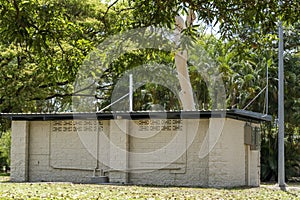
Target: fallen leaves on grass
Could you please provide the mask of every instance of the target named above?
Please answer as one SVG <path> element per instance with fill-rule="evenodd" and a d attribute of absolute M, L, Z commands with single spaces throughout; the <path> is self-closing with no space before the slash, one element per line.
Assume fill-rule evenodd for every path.
<path fill-rule="evenodd" d="M 149 199 L 153 200 L 164 199 L 236 199 L 300 199 L 300 192 L 296 190 L 286 192 L 265 187 L 255 188 L 241 188 L 225 189 L 203 188 L 173 187 L 156 187 L 134 186 L 104 185 L 74 184 L 70 183 L 0 183 L 0 199 Z"/>

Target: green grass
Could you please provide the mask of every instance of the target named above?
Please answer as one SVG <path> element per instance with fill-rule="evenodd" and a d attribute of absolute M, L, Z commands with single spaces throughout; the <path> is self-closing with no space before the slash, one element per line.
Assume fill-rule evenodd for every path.
<path fill-rule="evenodd" d="M 259 188 L 240 188 L 224 189 L 202 188 L 174 187 L 155 187 L 133 186 L 103 185 L 80 184 L 64 183 L 2 183 L 0 185 L 0 199 L 300 199 L 300 191 L 295 189 L 286 192 L 270 188 L 270 185 L 264 185 Z"/>
<path fill-rule="evenodd" d="M 0 184 L 1 182 L 5 182 L 9 181 L 9 174 L 7 173 L 0 173 Z"/>

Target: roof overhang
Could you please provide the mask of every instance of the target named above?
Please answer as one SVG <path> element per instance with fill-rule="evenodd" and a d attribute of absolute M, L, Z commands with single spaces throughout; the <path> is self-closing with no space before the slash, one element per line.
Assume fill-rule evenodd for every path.
<path fill-rule="evenodd" d="M 76 119 L 80 120 L 95 119 L 101 120 L 120 119 L 130 119 L 134 120 L 145 119 L 194 119 L 217 118 L 230 118 L 245 121 L 249 121 L 258 123 L 264 121 L 272 121 L 272 116 L 250 111 L 235 109 L 229 109 L 231 110 L 192 111 L 145 111 L 123 112 L 99 112 L 89 113 L 85 112 L 79 113 L 80 112 L 54 113 L 1 113 L 0 117 L 4 118 L 8 118 L 14 121 L 39 121 L 62 120 L 69 120 Z"/>

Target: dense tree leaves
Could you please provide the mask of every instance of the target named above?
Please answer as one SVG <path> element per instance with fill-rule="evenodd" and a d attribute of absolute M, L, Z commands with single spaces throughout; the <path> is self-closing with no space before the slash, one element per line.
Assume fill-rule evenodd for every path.
<path fill-rule="evenodd" d="M 99 19 L 106 9 L 98 2 L 94 1 L 87 1 L 83 3 L 80 1 L 48 1 L 46 4 L 41 1 L 16 1 L 4 1 L 0 8 L 2 15 L 0 22 L 0 62 L 1 66 L 0 73 L 1 78 L 0 107 L 1 112 L 27 112 L 56 111 L 67 109 L 70 102 L 70 97 L 73 93 L 72 84 L 76 76 L 77 70 L 84 58 L 95 45 L 103 39 L 102 32 L 105 24 Z"/>
<path fill-rule="evenodd" d="M 240 0 L 220 1 L 222 0 L 214 1 L 200 1 L 196 0 L 170 1 L 172 0 L 165 1 L 153 0 L 155 1 L 143 0 L 137 1 L 129 1 L 125 8 L 117 11 L 120 12 L 128 12 L 129 10 L 133 10 L 132 15 L 133 27 L 135 25 L 139 26 L 144 25 L 155 24 L 166 25 L 171 27 L 174 21 L 174 17 L 180 12 L 187 14 L 189 8 L 196 12 L 197 20 L 203 21 L 207 24 L 213 24 L 220 23 L 220 32 L 227 36 L 232 36 L 239 33 L 242 27 L 246 28 L 249 34 L 255 33 L 257 30 L 266 34 L 276 30 L 276 21 L 280 18 L 291 25 L 299 19 L 299 2 L 290 0 L 283 0 L 281 6 L 279 6 L 278 1 L 273 0 L 263 1 L 246 1 Z"/>
<path fill-rule="evenodd" d="M 292 25 L 297 19 L 299 12 L 294 11 L 300 8 L 296 2 L 283 1 L 283 7 L 279 7 L 277 1 L 259 2 L 253 2 L 234 0 L 224 2 L 220 1 L 150 1 L 146 0 L 134 1 L 114 1 L 105 5 L 93 0 L 85 1 L 72 0 L 64 1 L 49 1 L 45 3 L 41 1 L 26 1 L 16 0 L 2 2 L 0 9 L 2 16 L 1 21 L 1 61 L 2 81 L 1 85 L 5 85 L 0 96 L 2 112 L 39 111 L 54 111 L 65 110 L 69 108 L 70 97 L 74 92 L 72 87 L 78 68 L 85 56 L 107 36 L 123 30 L 144 27 L 151 25 L 160 26 L 174 27 L 175 15 L 188 13 L 187 9 L 192 9 L 196 14 L 197 19 L 208 24 L 219 24 L 221 36 L 235 40 L 234 47 L 227 45 L 240 50 L 248 44 L 256 46 L 270 45 L 272 35 L 276 30 L 275 23 L 280 16 L 287 23 Z M 227 80 L 233 85 L 227 88 L 230 95 L 235 95 L 238 99 L 246 101 L 245 97 L 235 93 L 243 83 L 252 96 L 260 89 L 252 89 L 250 82 L 260 78 L 251 72 L 252 63 L 247 60 L 244 64 L 248 65 L 246 74 L 234 74 L 234 71 L 239 71 L 239 67 L 226 71 L 232 63 L 223 64 L 223 72 L 231 76 L 231 80 Z M 234 53 L 229 51 L 221 53 L 218 59 L 226 59 L 221 63 L 226 63 Z M 132 61 L 143 60 L 143 56 L 138 58 L 135 53 L 124 56 L 131 63 Z M 121 72 L 133 66 L 125 67 L 121 65 L 112 67 L 107 73 L 114 71 Z M 235 106 L 236 100 L 230 101 L 230 106 Z M 110 76 L 113 86 L 114 76 Z M 14 106 L 22 104 L 22 108 Z M 265 38 L 266 41 L 257 38 Z"/>

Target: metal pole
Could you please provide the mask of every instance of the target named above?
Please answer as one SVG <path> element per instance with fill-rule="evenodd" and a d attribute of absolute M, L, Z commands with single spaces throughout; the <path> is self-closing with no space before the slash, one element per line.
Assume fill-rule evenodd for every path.
<path fill-rule="evenodd" d="M 284 151 L 284 72 L 283 53 L 284 49 L 283 45 L 283 32 L 282 23 L 280 20 L 278 31 L 279 35 L 278 56 L 278 181 L 279 187 L 284 188 L 285 186 L 285 170 Z"/>
<path fill-rule="evenodd" d="M 129 76 L 129 111 L 132 112 L 133 110 L 133 77 L 131 73 Z"/>
<path fill-rule="evenodd" d="M 268 64 L 269 54 L 269 49 L 267 53 L 266 69 L 266 97 L 265 95 L 266 99 L 265 105 L 266 107 L 265 113 L 266 115 L 268 114 L 269 98 L 268 94 L 269 92 L 269 73 L 268 66 L 269 68 Z"/>

